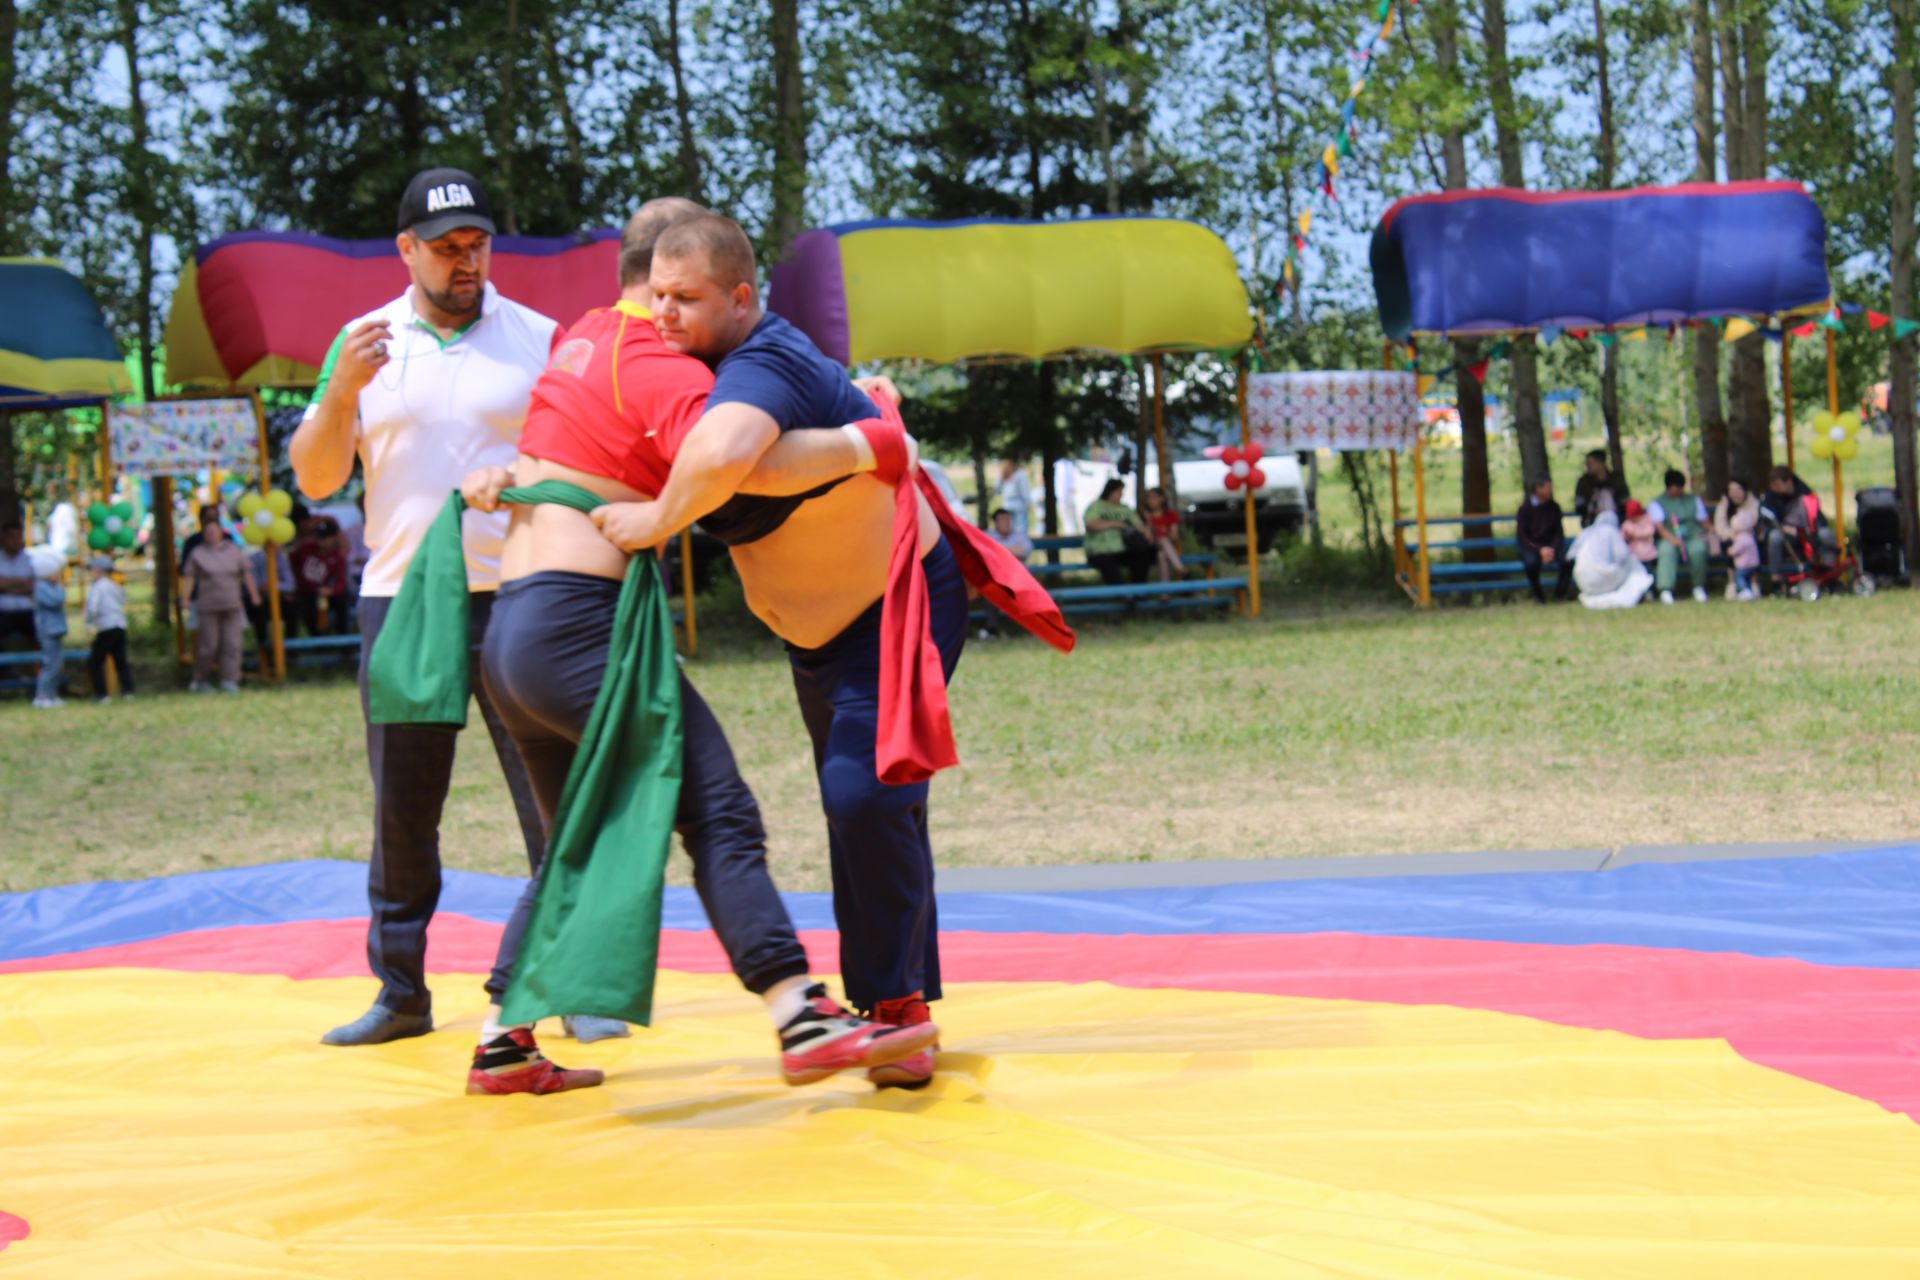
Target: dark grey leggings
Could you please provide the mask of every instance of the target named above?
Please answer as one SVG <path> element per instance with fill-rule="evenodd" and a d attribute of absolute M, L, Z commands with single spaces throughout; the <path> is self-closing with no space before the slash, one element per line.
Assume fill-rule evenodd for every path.
<path fill-rule="evenodd" d="M 499 591 L 484 645 L 482 668 L 488 692 L 524 761 L 544 823 L 549 831 L 574 755 L 602 683 L 620 582 L 582 574 L 546 571 L 505 585 Z M 743 780 L 720 724 L 690 683 L 681 676 L 684 735 L 682 779 L 675 826 L 693 863 L 695 889 L 739 979 L 757 995 L 783 979 L 808 973 L 808 961 L 766 866 L 765 832 L 755 798 Z M 533 901 L 532 882 L 509 920 L 488 990 L 497 997 L 504 992 Z"/>

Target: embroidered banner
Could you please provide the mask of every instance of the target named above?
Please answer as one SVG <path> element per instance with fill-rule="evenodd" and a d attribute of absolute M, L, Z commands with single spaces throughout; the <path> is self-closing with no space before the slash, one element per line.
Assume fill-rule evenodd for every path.
<path fill-rule="evenodd" d="M 1270 452 L 1292 452 L 1323 448 L 1337 451 L 1412 448 L 1422 418 L 1414 373 L 1380 370 L 1252 374 L 1249 379 L 1248 402 L 1252 437 Z"/>

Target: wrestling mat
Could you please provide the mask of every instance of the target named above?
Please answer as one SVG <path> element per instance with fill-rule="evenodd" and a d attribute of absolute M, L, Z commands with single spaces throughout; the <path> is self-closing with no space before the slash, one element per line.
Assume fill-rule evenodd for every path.
<path fill-rule="evenodd" d="M 806 1277 L 1212 1276 L 1281 1277 L 1915 1277 L 1920 1267 L 1920 848 L 1798 858 L 1634 866 L 1618 870 L 1270 882 L 1198 888 L 943 896 L 946 1050 L 931 1089 L 881 1095 L 854 1077 L 796 1090 L 781 1085 L 765 1017 L 729 976 L 690 891 L 671 893 L 657 1025 L 626 1040 L 579 1047 L 543 1026 L 556 1059 L 607 1069 L 606 1087 L 546 1098 L 467 1098 L 460 1090 L 484 1000 L 479 984 L 516 885 L 490 876 L 451 875 L 430 951 L 441 1031 L 370 1050 L 320 1047 L 317 1035 L 365 1007 L 363 868 L 319 861 L 0 897 L 0 1280 L 52 1277 Z M 791 906 L 821 969 L 835 956 L 825 897 L 796 894 Z"/>

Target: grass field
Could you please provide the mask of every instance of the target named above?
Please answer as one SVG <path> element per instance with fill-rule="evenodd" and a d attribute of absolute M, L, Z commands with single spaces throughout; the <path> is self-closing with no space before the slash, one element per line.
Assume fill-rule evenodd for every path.
<path fill-rule="evenodd" d="M 1920 681 L 1914 673 L 1915 596 L 1650 608 L 1614 614 L 1516 604 L 1415 613 L 1385 592 L 1292 594 L 1275 582 L 1265 618 L 1089 624 L 1078 652 L 1065 658 L 1023 638 L 971 643 L 952 694 L 963 764 L 934 783 L 935 848 L 943 865 L 989 865 L 1833 838 L 1904 840 L 1920 832 Z M 357 703 L 351 683 L 339 678 L 221 697 L 148 690 L 135 702 L 34 712 L 16 694 L 0 704 L 0 890 L 307 857 L 363 858 L 371 807 Z M 778 647 L 733 607 L 710 608 L 693 676 L 720 715 L 767 813 L 777 876 L 789 889 L 825 888 L 824 844 L 809 756 Z M 510 809 L 483 736 L 467 737 L 443 827 L 449 865 L 507 873 L 521 866 Z"/>

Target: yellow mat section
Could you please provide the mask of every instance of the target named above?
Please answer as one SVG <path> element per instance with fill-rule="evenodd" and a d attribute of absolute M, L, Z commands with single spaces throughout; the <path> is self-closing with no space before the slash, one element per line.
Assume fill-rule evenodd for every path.
<path fill-rule="evenodd" d="M 322 1048 L 317 1034 L 365 1007 L 369 983 L 129 970 L 0 976 L 0 1209 L 28 1220 L 33 1235 L 0 1253 L 0 1280 L 148 1277 L 913 1277 L 1346 1277 L 1845 1278 L 1920 1276 L 1920 1128 L 1864 1101 L 1748 1063 L 1720 1042 L 1649 1042 L 1473 1010 L 1037 983 L 955 987 L 940 1008 L 949 1047 L 934 1087 L 918 1095 L 878 1094 L 855 1078 L 793 1091 L 780 1084 L 764 1015 L 728 978 L 663 973 L 657 1028 L 593 1047 L 547 1038 L 560 1062 L 606 1068 L 607 1087 L 547 1098 L 466 1098 L 460 1091 L 480 1008 L 476 977 L 438 980 L 443 1015 L 463 1013 L 434 1036 L 367 1050 Z"/>

